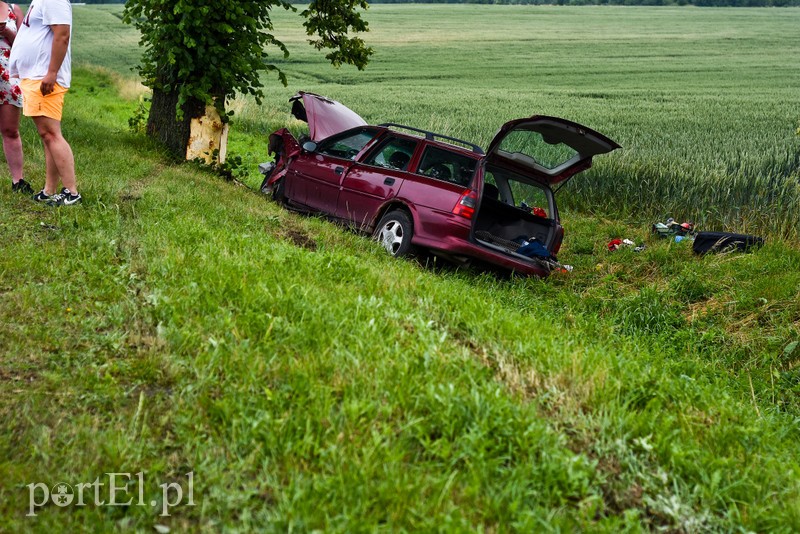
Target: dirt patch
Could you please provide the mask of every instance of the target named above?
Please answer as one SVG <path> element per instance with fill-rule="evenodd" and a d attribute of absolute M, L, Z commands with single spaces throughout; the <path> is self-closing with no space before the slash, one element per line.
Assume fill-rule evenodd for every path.
<path fill-rule="evenodd" d="M 643 505 L 644 490 L 638 483 L 634 483 L 626 488 L 612 488 L 607 484 L 602 486 L 603 499 L 607 507 L 607 514 L 618 515 L 630 509 L 637 509 L 642 510 L 647 513 L 646 509 Z"/>
<path fill-rule="evenodd" d="M 288 229 L 283 235 L 295 245 L 310 251 L 316 251 L 317 247 L 316 241 L 307 234 L 301 231 L 294 229 Z"/>
<path fill-rule="evenodd" d="M 129 192 L 125 192 L 127 193 L 120 194 L 119 199 L 122 202 L 133 202 L 137 201 L 141 199 L 141 194 Z"/>
<path fill-rule="evenodd" d="M 0 369 L 0 381 L 5 382 L 30 383 L 34 382 L 38 378 L 38 374 L 32 371 L 13 372 L 6 369 Z"/>

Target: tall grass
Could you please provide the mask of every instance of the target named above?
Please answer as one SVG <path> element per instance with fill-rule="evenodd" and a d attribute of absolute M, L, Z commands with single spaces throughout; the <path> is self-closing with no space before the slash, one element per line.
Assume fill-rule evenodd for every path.
<path fill-rule="evenodd" d="M 273 110 L 287 109 L 286 99 L 298 89 L 322 92 L 344 103 L 372 122 L 396 121 L 434 130 L 486 145 L 504 120 L 535 114 L 560 115 L 590 126 L 618 141 L 624 149 L 597 159 L 595 168 L 572 181 L 562 192 L 564 205 L 645 222 L 670 216 L 695 220 L 707 229 L 739 230 L 795 238 L 800 233 L 799 168 L 800 138 L 795 133 L 800 123 L 800 73 L 795 55 L 800 46 L 799 9 L 758 9 L 490 6 L 374 6 L 368 12 L 371 30 L 367 37 L 377 53 L 364 73 L 349 69 L 332 70 L 304 44 L 304 37 L 290 14 L 279 13 L 276 26 L 293 53 L 288 61 L 277 63 L 289 74 L 290 86 L 284 90 L 268 79 L 270 93 L 263 106 L 240 102 L 239 131 L 260 135 L 287 121 Z M 255 147 L 242 140 L 253 157 Z M 241 138 L 234 135 L 234 148 Z"/>

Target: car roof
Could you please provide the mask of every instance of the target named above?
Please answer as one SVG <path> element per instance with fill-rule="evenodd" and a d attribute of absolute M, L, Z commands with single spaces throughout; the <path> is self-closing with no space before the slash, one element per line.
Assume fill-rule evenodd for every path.
<path fill-rule="evenodd" d="M 311 92 L 300 91 L 288 100 L 292 103 L 292 114 L 298 119 L 308 123 L 309 127 L 309 135 L 312 140 L 317 142 L 337 134 L 356 128 L 370 126 L 363 118 L 342 104 L 327 97 Z M 436 145 L 443 149 L 455 151 L 475 158 L 485 156 L 482 148 L 475 144 L 464 140 L 396 123 L 383 123 L 371 127 L 381 128 L 406 137 L 420 138 L 420 136 L 397 131 L 404 130 L 420 135 L 428 142 Z"/>
<path fill-rule="evenodd" d="M 477 145 L 457 138 L 435 133 L 421 129 L 395 123 L 383 123 L 376 126 L 392 131 L 394 134 L 399 134 L 405 137 L 419 138 L 421 137 L 432 144 L 448 150 L 453 150 L 477 158 L 482 157 L 484 153 L 483 149 Z M 409 134 L 399 130 L 407 130 L 415 134 Z"/>

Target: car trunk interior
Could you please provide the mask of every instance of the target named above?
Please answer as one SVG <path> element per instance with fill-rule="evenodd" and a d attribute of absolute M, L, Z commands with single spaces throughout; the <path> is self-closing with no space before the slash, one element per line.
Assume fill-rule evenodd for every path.
<path fill-rule="evenodd" d="M 535 261 L 530 256 L 517 253 L 523 239 L 530 242 L 533 237 L 550 251 L 554 241 L 556 224 L 548 215 L 554 208 L 551 192 L 537 185 L 531 185 L 527 180 L 523 181 L 520 176 L 496 167 L 487 167 L 483 193 L 473 227 L 475 240 L 482 245 L 526 261 Z"/>

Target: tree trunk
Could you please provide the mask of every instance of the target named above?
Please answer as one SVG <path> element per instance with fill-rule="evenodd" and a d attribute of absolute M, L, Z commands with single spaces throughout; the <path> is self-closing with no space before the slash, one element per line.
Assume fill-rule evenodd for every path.
<path fill-rule="evenodd" d="M 205 107 L 201 101 L 187 102 L 183 107 L 183 118 L 179 121 L 176 116 L 176 106 L 178 99 L 177 93 L 166 93 L 154 87 L 147 127 L 147 134 L 161 142 L 173 153 L 181 158 L 185 157 L 186 148 L 190 133 L 191 118 L 201 115 Z"/>
<path fill-rule="evenodd" d="M 147 126 L 147 134 L 163 143 L 175 155 L 186 160 L 203 159 L 208 163 L 223 163 L 225 158 L 227 139 L 227 124 L 223 123 L 214 106 L 207 106 L 201 101 L 194 99 L 184 104 L 182 120 L 178 120 L 176 115 L 177 93 L 167 93 L 154 88 Z"/>

